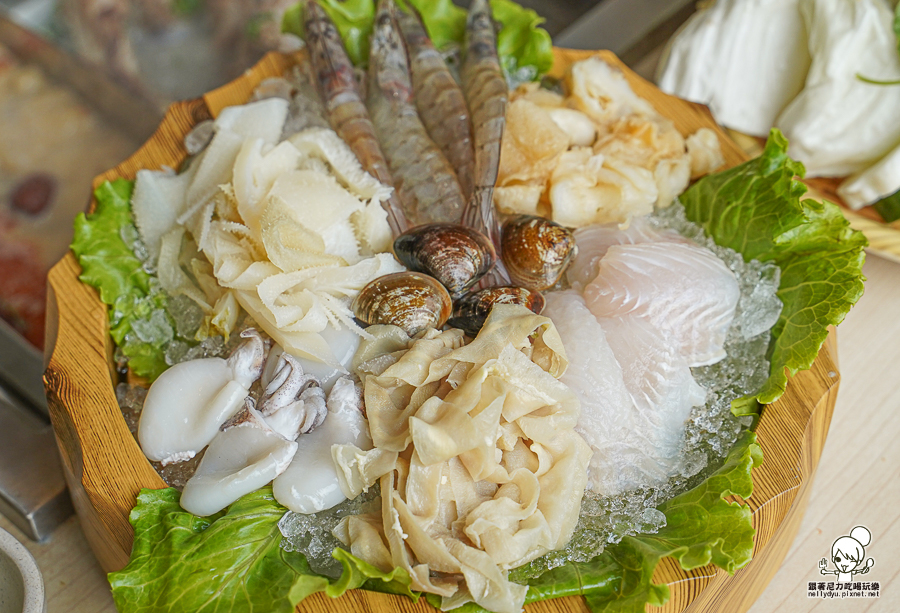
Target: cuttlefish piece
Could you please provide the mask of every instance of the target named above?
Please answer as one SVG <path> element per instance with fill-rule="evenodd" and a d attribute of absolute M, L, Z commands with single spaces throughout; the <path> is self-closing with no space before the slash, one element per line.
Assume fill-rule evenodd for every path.
<path fill-rule="evenodd" d="M 301 366 L 305 374 L 317 377 L 319 384 L 326 394 L 330 393 L 332 387 L 337 380 L 348 373 L 353 359 L 360 345 L 361 337 L 355 332 L 344 326 L 339 328 L 329 325 L 319 334 L 328 344 L 337 361 L 337 365 L 331 365 L 292 354 L 294 358 Z M 273 344 L 268 355 L 261 382 L 265 389 L 274 377 L 274 373 L 280 365 L 279 358 L 284 350 L 279 344 Z"/>
<path fill-rule="evenodd" d="M 346 499 L 341 490 L 331 451 L 333 445 L 353 445 L 368 451 L 372 446 L 367 423 L 362 411 L 362 401 L 361 386 L 348 377 L 338 379 L 327 399 L 327 416 L 324 423 L 311 432 L 298 438 L 296 452 L 289 467 L 274 480 L 273 492 L 277 501 L 294 512 L 303 513 L 313 513 L 331 508 Z"/>
<path fill-rule="evenodd" d="M 259 405 L 259 412 L 265 419 L 277 422 L 281 428 L 286 428 L 294 432 L 292 437 L 287 431 L 283 434 L 288 438 L 295 439 L 298 434 L 310 432 L 323 423 L 327 412 L 324 394 L 316 377 L 304 373 L 302 367 L 294 357 L 287 353 L 281 353 L 272 379 L 266 386 L 264 395 Z"/>
<path fill-rule="evenodd" d="M 290 464 L 298 445 L 267 426 L 262 416 L 252 406 L 247 406 L 248 419 L 217 434 L 210 444 L 195 473 L 184 487 L 180 503 L 185 510 L 199 516 L 207 516 L 219 511 L 239 498 L 266 485 L 284 471 Z"/>
<path fill-rule="evenodd" d="M 325 391 L 319 386 L 310 386 L 303 391 L 295 401 L 277 410 L 273 413 L 264 417 L 266 423 L 269 427 L 289 440 L 296 440 L 301 433 L 308 433 L 322 424 L 327 413 Z"/>
<path fill-rule="evenodd" d="M 253 382 L 260 377 L 267 349 L 266 344 L 255 330 L 246 330 L 240 334 L 247 340 L 235 349 L 229 359 L 211 358 L 193 360 L 177 364 L 164 372 L 152 385 L 145 399 L 138 430 L 138 439 L 148 459 L 166 464 L 190 459 L 212 441 L 220 427 L 242 407 Z"/>

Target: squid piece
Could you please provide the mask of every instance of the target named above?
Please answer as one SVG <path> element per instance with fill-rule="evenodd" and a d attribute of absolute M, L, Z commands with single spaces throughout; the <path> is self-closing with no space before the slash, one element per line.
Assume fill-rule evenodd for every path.
<path fill-rule="evenodd" d="M 298 438 L 296 452 L 290 465 L 273 483 L 274 495 L 279 503 L 297 513 L 313 513 L 328 509 L 343 501 L 346 497 L 341 489 L 335 464 L 332 458 L 332 446 L 353 445 L 364 450 L 372 449 L 367 423 L 363 414 L 361 389 L 350 377 L 343 377 L 336 381 L 327 401 L 328 412 L 323 424 L 310 433 Z"/>
<path fill-rule="evenodd" d="M 322 424 L 326 416 L 325 396 L 316 377 L 304 373 L 302 367 L 294 357 L 287 353 L 281 353 L 272 380 L 267 384 L 263 398 L 259 406 L 260 413 L 270 426 L 288 439 L 293 440 L 300 434 L 306 434 Z"/>
<path fill-rule="evenodd" d="M 138 428 L 138 439 L 145 454 L 150 460 L 159 461 L 164 465 L 190 459 L 212 441 L 220 427 L 242 407 L 252 385 L 261 375 L 267 350 L 266 343 L 256 330 L 248 329 L 240 334 L 246 340 L 227 359 L 213 358 L 194 360 L 177 364 L 163 373 L 153 384 L 147 394 Z"/>
<path fill-rule="evenodd" d="M 237 425 L 217 434 L 204 455 L 195 473 L 184 487 L 180 503 L 184 509 L 196 515 L 207 516 L 219 511 L 242 496 L 263 487 L 289 466 L 298 445 L 269 427 L 260 414 L 248 405 L 249 418 Z"/>

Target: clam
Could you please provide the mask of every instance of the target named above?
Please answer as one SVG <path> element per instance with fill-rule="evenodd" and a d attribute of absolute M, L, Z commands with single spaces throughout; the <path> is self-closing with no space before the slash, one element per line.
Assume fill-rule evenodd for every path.
<path fill-rule="evenodd" d="M 449 317 L 452 309 L 452 299 L 443 285 L 430 276 L 416 272 L 400 272 L 380 277 L 367 284 L 359 293 L 353 303 L 352 308 L 356 317 L 366 324 L 391 324 L 399 327 L 412 337 L 428 328 L 441 328 Z"/>
<path fill-rule="evenodd" d="M 451 326 L 462 329 L 467 334 L 473 337 L 477 335 L 495 304 L 516 304 L 524 306 L 536 314 L 540 314 L 544 306 L 544 298 L 542 294 L 522 287 L 510 286 L 499 286 L 484 289 L 467 295 L 457 300 L 454 310 L 453 316 L 448 322 Z"/>
<path fill-rule="evenodd" d="M 481 278 L 496 263 L 496 253 L 490 240 L 475 229 L 452 223 L 434 223 L 415 227 L 398 236 L 394 243 L 394 251 L 397 258 L 410 270 L 426 273 L 440 281 L 453 296 L 458 296 Z"/>
<path fill-rule="evenodd" d="M 527 215 L 517 215 L 504 222 L 501 238 L 502 257 L 513 283 L 533 290 L 540 291 L 553 287 L 559 280 L 573 259 L 576 252 L 576 243 L 572 232 L 560 225 L 542 217 Z"/>

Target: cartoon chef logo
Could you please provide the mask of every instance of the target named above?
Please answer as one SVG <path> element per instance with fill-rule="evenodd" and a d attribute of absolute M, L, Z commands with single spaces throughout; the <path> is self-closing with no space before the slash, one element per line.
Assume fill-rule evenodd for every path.
<path fill-rule="evenodd" d="M 874 565 L 874 559 L 865 557 L 865 547 L 871 543 L 871 534 L 865 526 L 855 526 L 848 536 L 842 536 L 833 543 L 831 557 L 836 570 L 828 570 L 827 560 L 823 557 L 819 563 L 821 575 L 837 575 L 837 581 L 841 583 L 848 583 L 853 581 L 853 575 L 867 574 Z"/>

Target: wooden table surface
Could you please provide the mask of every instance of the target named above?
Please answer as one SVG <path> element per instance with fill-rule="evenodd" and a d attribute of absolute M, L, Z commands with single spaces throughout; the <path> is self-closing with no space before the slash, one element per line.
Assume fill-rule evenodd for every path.
<path fill-rule="evenodd" d="M 870 256 L 865 268 L 867 279 L 865 296 L 839 328 L 838 341 L 842 383 L 830 431 L 816 475 L 808 509 L 795 542 L 771 584 L 750 611 L 756 613 L 820 611 L 879 612 L 900 612 L 900 443 L 900 302 L 900 264 Z M 76 518 L 71 518 L 44 544 L 31 543 L 0 515 L 0 525 L 23 541 L 35 556 L 45 579 L 49 613 L 111 613 L 115 611 L 102 570 L 92 556 Z M 861 579 L 881 582 L 880 599 L 829 601 L 806 598 L 807 582 L 829 579 L 818 573 L 818 560 L 829 557 L 833 541 L 861 523 L 873 533 L 866 555 L 875 559 L 875 567 Z"/>

